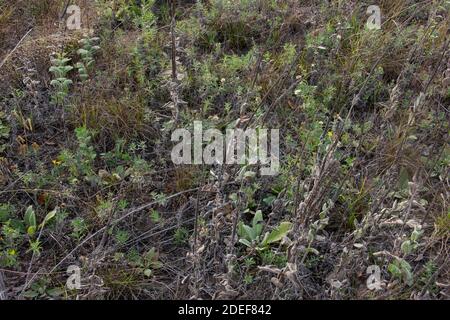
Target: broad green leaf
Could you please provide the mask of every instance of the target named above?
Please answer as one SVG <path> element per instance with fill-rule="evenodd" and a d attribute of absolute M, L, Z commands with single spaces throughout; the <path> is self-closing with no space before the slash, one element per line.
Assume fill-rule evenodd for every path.
<path fill-rule="evenodd" d="M 270 195 L 265 198 L 263 200 L 264 203 L 269 206 L 273 204 L 272 203 L 276 200 L 276 196 L 272 195 Z"/>
<path fill-rule="evenodd" d="M 413 279 L 412 268 L 411 266 L 406 260 L 402 259 L 399 261 L 401 269 L 403 275 L 403 279 L 406 284 L 410 286 L 413 284 Z"/>
<path fill-rule="evenodd" d="M 404 254 L 407 255 L 411 253 L 413 249 L 413 247 L 410 240 L 407 240 L 403 242 L 401 246 L 401 249 Z"/>
<path fill-rule="evenodd" d="M 395 264 L 391 263 L 388 267 L 388 271 L 390 272 L 393 277 L 400 277 L 402 273 L 401 272 L 400 268 Z"/>
<path fill-rule="evenodd" d="M 248 247 L 251 247 L 252 246 L 250 242 L 247 240 L 243 238 L 239 239 L 239 242 L 243 244 Z"/>
<path fill-rule="evenodd" d="M 291 229 L 292 225 L 290 222 L 282 222 L 278 227 L 271 232 L 266 234 L 262 243 L 263 246 L 280 241 L 283 237 L 287 235 Z"/>
<path fill-rule="evenodd" d="M 29 226 L 27 229 L 27 233 L 29 236 L 33 236 L 34 235 L 36 231 L 36 227 L 34 226 Z"/>
<path fill-rule="evenodd" d="M 54 288 L 50 289 L 46 291 L 48 295 L 52 296 L 53 297 L 58 297 L 64 295 L 65 291 L 64 288 Z"/>
<path fill-rule="evenodd" d="M 39 293 L 33 290 L 29 290 L 24 292 L 23 297 L 28 298 L 35 298 L 39 296 Z"/>
<path fill-rule="evenodd" d="M 27 226 L 36 227 L 36 218 L 35 213 L 32 206 L 29 206 L 25 212 L 24 221 L 27 225 Z"/>
<path fill-rule="evenodd" d="M 49 212 L 44 219 L 40 226 L 40 228 L 43 228 L 50 220 L 54 218 L 56 214 L 58 209 L 56 207 L 55 209 Z"/>
<path fill-rule="evenodd" d="M 245 231 L 243 227 L 244 223 L 243 222 L 239 222 L 238 225 L 237 230 L 237 234 L 238 232 L 239 237 L 243 238 L 247 236 Z"/>
<path fill-rule="evenodd" d="M 242 226 L 247 236 L 246 238 L 251 241 L 256 240 L 256 236 L 253 229 L 249 226 L 244 224 L 243 226 Z"/>
<path fill-rule="evenodd" d="M 260 236 L 262 232 L 262 230 L 263 224 L 262 226 L 263 218 L 262 212 L 261 210 L 257 210 L 255 214 L 252 221 L 252 226 L 254 234 L 254 238 L 256 239 L 256 237 Z"/>
<path fill-rule="evenodd" d="M 404 279 L 405 283 L 409 286 L 412 286 L 413 284 L 413 275 L 411 271 L 405 269 L 404 272 Z"/>
<path fill-rule="evenodd" d="M 411 235 L 411 240 L 414 241 L 418 241 L 418 240 L 422 234 L 423 232 L 423 230 L 415 229 L 414 230 Z"/>

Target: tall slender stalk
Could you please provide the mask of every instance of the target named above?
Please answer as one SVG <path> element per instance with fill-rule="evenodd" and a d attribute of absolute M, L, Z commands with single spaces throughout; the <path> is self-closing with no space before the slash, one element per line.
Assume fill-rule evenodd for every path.
<path fill-rule="evenodd" d="M 170 9 L 171 19 L 170 31 L 171 33 L 171 51 L 172 71 L 172 81 L 176 82 L 177 78 L 176 54 L 176 42 L 175 33 L 176 17 L 175 19 L 176 11 L 176 5 L 175 0 L 171 0 L 171 5 Z"/>

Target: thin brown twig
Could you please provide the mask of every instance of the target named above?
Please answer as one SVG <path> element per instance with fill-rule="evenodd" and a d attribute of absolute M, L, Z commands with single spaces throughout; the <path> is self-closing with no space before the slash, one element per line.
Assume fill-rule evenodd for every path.
<path fill-rule="evenodd" d="M 26 33 L 20 40 L 16 45 L 5 57 L 0 64 L 0 69 L 1 69 L 11 55 L 18 49 L 21 44 L 30 33 L 33 29 L 34 28 L 30 28 Z"/>

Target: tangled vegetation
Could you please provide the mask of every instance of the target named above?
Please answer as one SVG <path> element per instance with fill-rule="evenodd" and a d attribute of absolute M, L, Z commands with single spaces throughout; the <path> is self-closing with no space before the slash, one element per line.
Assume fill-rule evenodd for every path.
<path fill-rule="evenodd" d="M 0 299 L 449 299 L 450 190 L 449 186 L 450 150 L 449 141 L 450 71 L 449 24 L 450 0 L 401 0 L 357 1 L 289 0 L 95 0 L 0 0 Z M 171 133 L 177 128 L 190 128 L 195 120 L 222 131 L 232 127 L 280 128 L 280 173 L 275 176 L 261 176 L 255 165 L 175 165 L 171 160 Z M 68 29 L 66 8 L 72 3 L 81 7 L 81 30 Z M 376 4 L 381 8 L 382 25 L 380 30 L 366 28 L 368 6 Z M 66 285 L 73 268 L 78 268 L 82 284 L 75 288 Z"/>

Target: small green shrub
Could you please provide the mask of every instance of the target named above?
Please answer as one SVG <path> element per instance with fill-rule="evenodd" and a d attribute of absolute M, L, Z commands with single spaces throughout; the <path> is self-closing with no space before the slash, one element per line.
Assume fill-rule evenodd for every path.
<path fill-rule="evenodd" d="M 79 76 L 82 81 L 86 81 L 89 77 L 89 73 L 91 70 L 94 63 L 94 55 L 96 51 L 100 50 L 99 46 L 94 44 L 100 40 L 98 37 L 93 37 L 91 38 L 85 38 L 80 40 L 79 42 L 83 46 L 77 52 L 81 58 L 81 62 L 79 62 L 74 66 L 78 69 Z"/>
<path fill-rule="evenodd" d="M 186 243 L 188 239 L 189 235 L 189 231 L 185 228 L 184 227 L 180 227 L 175 230 L 174 237 L 174 243 L 177 245 L 181 245 Z"/>
<path fill-rule="evenodd" d="M 92 145 L 92 134 L 86 127 L 80 127 L 75 129 L 78 145 L 77 149 L 74 153 L 68 150 L 64 150 L 59 154 L 58 159 L 59 167 L 62 169 L 68 169 L 71 175 L 70 179 L 72 183 L 76 183 L 79 177 L 83 177 L 91 181 L 94 177 L 94 170 L 93 165 L 97 155 Z M 62 170 L 58 170 L 59 173 Z"/>
<path fill-rule="evenodd" d="M 261 210 L 258 210 L 254 215 L 251 226 L 247 225 L 242 222 L 239 223 L 237 232 L 240 238 L 239 242 L 250 248 L 254 247 L 259 250 L 265 250 L 269 245 L 280 241 L 290 232 L 292 225 L 290 222 L 282 222 L 270 232 L 266 232 L 263 238 L 261 238 L 263 227 L 263 216 Z"/>
<path fill-rule="evenodd" d="M 52 97 L 53 102 L 57 105 L 63 105 L 64 102 L 69 92 L 69 86 L 74 82 L 67 78 L 68 74 L 73 68 L 71 65 L 68 65 L 71 59 L 66 57 L 65 53 L 58 53 L 55 58 L 51 60 L 52 65 L 49 70 L 54 75 L 55 79 L 51 81 L 51 85 L 56 89 Z"/>

